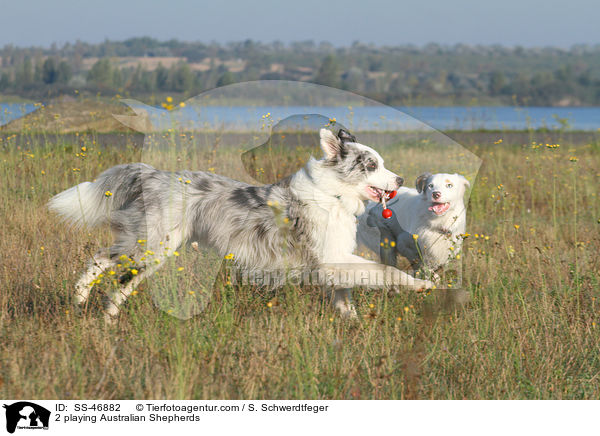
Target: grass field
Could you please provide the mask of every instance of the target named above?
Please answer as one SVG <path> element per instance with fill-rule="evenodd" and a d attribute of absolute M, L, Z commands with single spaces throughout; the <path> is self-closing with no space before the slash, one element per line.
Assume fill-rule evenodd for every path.
<path fill-rule="evenodd" d="M 600 203 L 597 196 L 600 179 L 600 144 L 594 141 L 576 146 L 561 142 L 558 148 L 535 143 L 483 143 L 472 148 L 484 161 L 471 194 L 463 261 L 463 286 L 469 300 L 461 304 L 453 291 L 435 291 L 428 295 L 407 292 L 393 296 L 381 291 L 355 290 L 359 321 L 342 321 L 317 291 L 287 287 L 272 294 L 228 285 L 219 286 L 203 313 L 184 321 L 157 309 L 144 284 L 127 302 L 116 326 L 103 325 L 97 293 L 81 315 L 73 309 L 73 286 L 87 258 L 109 235 L 105 229 L 88 233 L 69 230 L 45 209 L 45 202 L 55 193 L 82 181 L 91 180 L 113 164 L 140 160 L 140 151 L 132 147 L 99 147 L 93 135 L 80 139 L 70 136 L 62 142 L 40 145 L 35 137 L 17 147 L 9 135 L 0 144 L 0 398 L 207 399 L 592 399 L 600 398 L 600 257 Z M 213 160 L 214 171 L 235 172 L 232 151 L 216 149 L 205 157 Z M 406 147 L 406 157 L 419 155 L 419 144 Z"/>

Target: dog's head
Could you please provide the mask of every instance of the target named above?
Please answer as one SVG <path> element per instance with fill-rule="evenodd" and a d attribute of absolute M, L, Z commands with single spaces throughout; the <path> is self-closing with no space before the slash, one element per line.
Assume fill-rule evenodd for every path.
<path fill-rule="evenodd" d="M 433 175 L 429 173 L 423 173 L 416 180 L 416 189 L 422 195 L 424 199 L 429 205 L 428 209 L 434 214 L 438 216 L 442 216 L 459 204 L 462 204 L 466 188 L 470 185 L 467 179 L 461 175 L 457 174 L 448 174 L 442 173 Z"/>
<path fill-rule="evenodd" d="M 357 142 L 356 138 L 344 129 L 340 129 L 337 135 L 326 129 L 320 129 L 320 141 L 325 157 L 325 166 L 335 171 L 337 181 L 341 184 L 344 191 L 338 194 L 351 192 L 362 200 L 369 200 L 380 202 L 384 193 L 396 190 L 403 184 L 403 179 L 385 168 L 383 158 L 373 149 Z"/>

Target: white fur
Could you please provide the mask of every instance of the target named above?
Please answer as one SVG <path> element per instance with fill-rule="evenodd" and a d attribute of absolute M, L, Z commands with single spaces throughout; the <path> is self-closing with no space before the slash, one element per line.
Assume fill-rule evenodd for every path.
<path fill-rule="evenodd" d="M 105 193 L 99 193 L 92 182 L 83 182 L 64 191 L 53 197 L 48 203 L 48 208 L 62 217 L 66 221 L 75 227 L 80 228 L 85 226 L 92 227 L 102 224 L 110 210 L 110 197 L 105 198 L 108 201 L 102 201 L 101 195 Z"/>

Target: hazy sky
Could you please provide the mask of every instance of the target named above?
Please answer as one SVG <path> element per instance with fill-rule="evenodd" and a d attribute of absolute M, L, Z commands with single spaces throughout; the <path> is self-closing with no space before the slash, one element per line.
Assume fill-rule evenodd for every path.
<path fill-rule="evenodd" d="M 135 36 L 149 36 L 161 39 L 175 38 L 188 41 L 222 42 L 252 39 L 268 42 L 278 40 L 285 42 L 311 39 L 317 42 L 328 41 L 336 45 L 347 45 L 355 41 L 383 45 L 441 43 L 495 44 L 533 46 L 556 46 L 567 47 L 579 43 L 600 44 L 600 2 L 596 0 L 421 0 L 399 1 L 367 0 L 301 0 L 293 2 L 266 0 L 193 1 L 189 0 L 0 0 L 0 45 L 11 44 L 20 46 L 60 44 L 77 40 L 96 42 L 106 39 L 119 40 Z"/>

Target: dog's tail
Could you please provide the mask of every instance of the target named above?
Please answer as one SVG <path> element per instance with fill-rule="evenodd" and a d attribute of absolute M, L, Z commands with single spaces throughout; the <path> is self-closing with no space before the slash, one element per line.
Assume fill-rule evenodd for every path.
<path fill-rule="evenodd" d="M 68 189 L 58 194 L 51 199 L 48 204 L 48 208 L 62 217 L 63 219 L 76 227 L 81 227 L 85 226 L 94 227 L 101 224 L 105 221 L 110 210 L 110 200 L 106 195 L 102 196 L 98 191 L 97 186 L 94 182 L 85 182 Z"/>
<path fill-rule="evenodd" d="M 115 166 L 105 171 L 94 182 L 84 182 L 70 188 L 52 197 L 48 203 L 48 208 L 59 215 L 66 221 L 76 227 L 93 227 L 98 226 L 109 221 L 112 212 L 120 209 L 127 204 L 142 198 L 142 188 L 141 173 L 143 169 L 155 170 L 148 165 L 136 163 Z"/>

